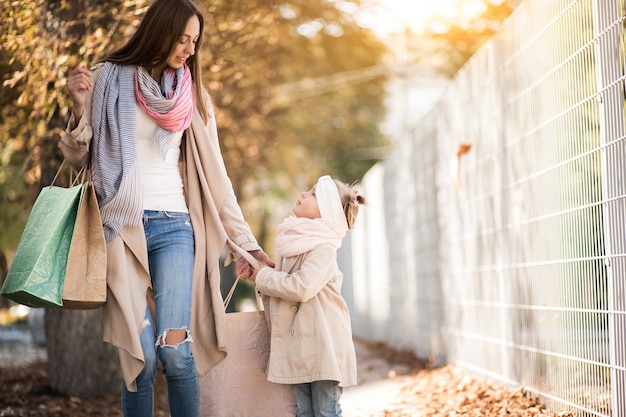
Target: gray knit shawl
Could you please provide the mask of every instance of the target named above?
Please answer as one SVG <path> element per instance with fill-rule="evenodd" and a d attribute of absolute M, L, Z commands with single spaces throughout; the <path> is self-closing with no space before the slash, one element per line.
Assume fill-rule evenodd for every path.
<path fill-rule="evenodd" d="M 91 148 L 91 163 L 94 186 L 98 199 L 107 242 L 117 236 L 125 225 L 137 226 L 141 224 L 143 213 L 142 192 L 136 164 L 136 147 L 135 143 L 136 119 L 136 105 L 134 85 L 135 66 L 123 66 L 105 62 L 94 86 L 92 106 L 92 124 L 93 134 Z"/>

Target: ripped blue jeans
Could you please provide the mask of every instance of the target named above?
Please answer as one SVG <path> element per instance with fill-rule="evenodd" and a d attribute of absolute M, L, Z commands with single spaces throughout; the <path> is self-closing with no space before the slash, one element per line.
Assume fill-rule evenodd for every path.
<path fill-rule="evenodd" d="M 154 384 L 158 362 L 161 361 L 167 382 L 168 398 L 171 417 L 197 417 L 199 413 L 199 383 L 195 363 L 191 349 L 190 318 L 191 312 L 194 251 L 194 237 L 189 215 L 185 213 L 158 211 L 144 211 L 144 228 L 147 244 L 149 266 L 155 299 L 155 318 L 154 323 L 149 309 L 147 309 L 140 337 L 145 360 L 144 368 L 137 378 L 137 392 L 130 392 L 124 384 L 122 390 L 122 406 L 125 417 L 154 417 Z M 179 329 L 186 329 L 186 337 L 180 344 L 166 344 L 167 331 Z"/>

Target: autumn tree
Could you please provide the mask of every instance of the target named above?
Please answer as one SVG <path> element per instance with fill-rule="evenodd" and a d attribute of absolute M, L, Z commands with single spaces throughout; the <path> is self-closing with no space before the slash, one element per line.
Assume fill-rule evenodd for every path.
<path fill-rule="evenodd" d="M 264 247 L 271 247 L 273 231 L 278 217 L 289 214 L 289 205 L 294 192 L 305 188 L 322 173 L 328 173 L 350 182 L 357 180 L 384 155 L 368 153 L 370 149 L 383 147 L 388 143 L 377 127 L 384 118 L 385 70 L 372 71 L 372 67 L 380 65 L 386 48 L 372 33 L 361 27 L 345 9 L 338 9 L 335 2 L 298 0 L 286 3 L 279 1 L 226 0 L 210 2 L 207 8 L 207 37 L 205 41 L 205 78 L 217 108 L 222 150 L 241 205 L 259 240 Z"/>

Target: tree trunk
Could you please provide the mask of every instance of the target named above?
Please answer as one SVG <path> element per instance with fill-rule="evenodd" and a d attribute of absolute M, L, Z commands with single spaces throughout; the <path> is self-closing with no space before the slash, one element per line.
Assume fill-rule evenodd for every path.
<path fill-rule="evenodd" d="M 96 394 L 119 391 L 121 386 L 121 373 L 117 353 L 114 347 L 102 341 L 102 308 L 92 310 L 76 310 L 46 309 L 46 332 L 48 359 L 48 378 L 50 387 L 56 391 L 68 395 L 83 397 L 91 396 Z"/>

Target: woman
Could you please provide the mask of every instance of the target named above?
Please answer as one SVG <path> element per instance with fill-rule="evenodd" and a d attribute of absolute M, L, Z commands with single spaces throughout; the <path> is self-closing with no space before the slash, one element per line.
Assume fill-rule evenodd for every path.
<path fill-rule="evenodd" d="M 126 44 L 106 57 L 90 71 L 85 67 L 74 69 L 66 80 L 72 101 L 72 113 L 61 147 L 66 158 L 77 168 L 89 162 L 100 208 L 107 245 L 107 274 L 108 294 L 103 317 L 104 340 L 117 346 L 123 375 L 122 405 L 125 416 L 153 416 L 153 387 L 158 361 L 162 362 L 167 381 L 170 412 L 173 417 L 198 416 L 199 392 L 198 377 L 225 356 L 225 315 L 219 285 L 219 256 L 226 245 L 230 251 L 229 260 L 237 257 L 237 273 L 245 278 L 252 273 L 251 266 L 236 252 L 249 251 L 259 262 L 272 263 L 258 245 L 240 210 L 220 152 L 214 114 L 208 94 L 202 85 L 199 52 L 205 20 L 191 0 L 156 0 L 148 10 L 136 32 Z"/>

